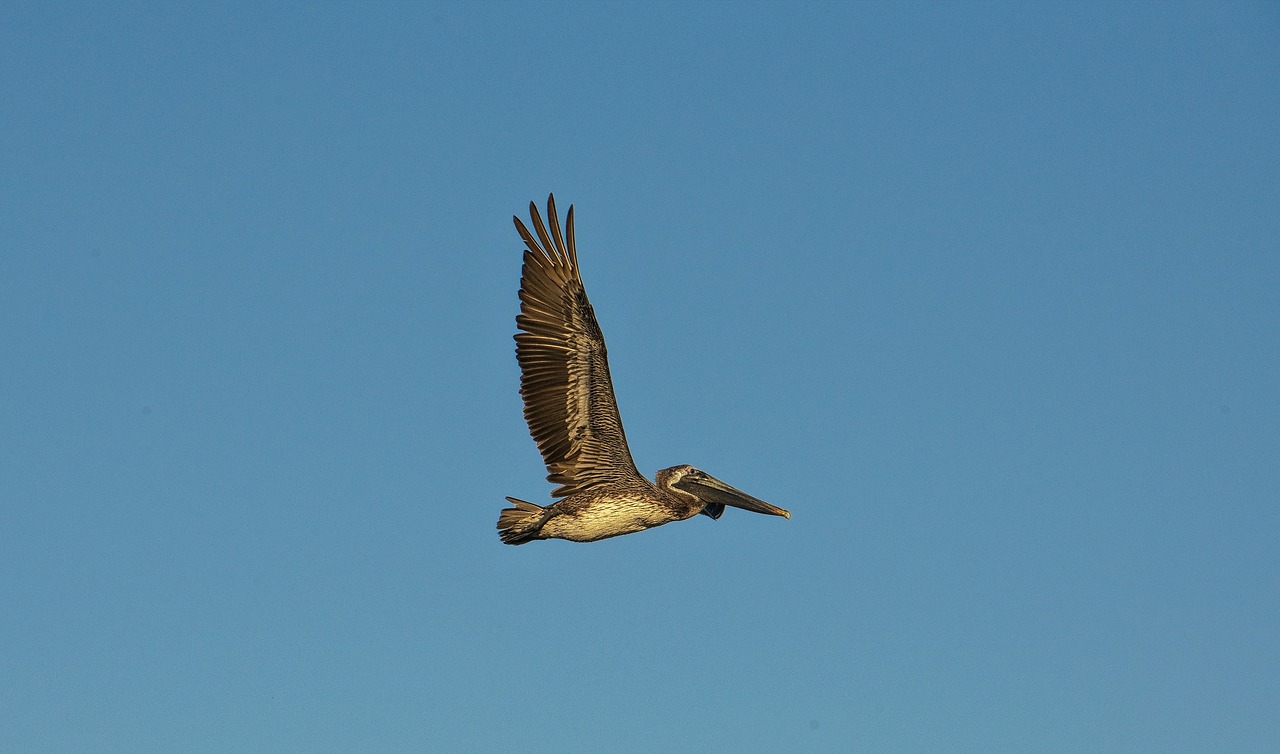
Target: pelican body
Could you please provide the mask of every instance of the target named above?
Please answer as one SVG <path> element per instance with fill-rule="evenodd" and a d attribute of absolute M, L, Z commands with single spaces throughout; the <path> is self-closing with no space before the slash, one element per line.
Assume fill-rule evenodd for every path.
<path fill-rule="evenodd" d="M 547 480 L 559 486 L 551 494 L 560 500 L 546 507 L 508 496 L 514 507 L 502 509 L 497 524 L 502 542 L 515 545 L 549 537 L 586 542 L 632 533 L 702 514 L 718 520 L 726 506 L 789 518 L 789 512 L 746 494 L 687 464 L 660 470 L 652 483 L 637 471 L 628 447 L 612 387 L 604 339 L 584 289 L 578 267 L 572 205 L 566 216 L 567 235 L 562 234 L 552 194 L 547 200 L 549 230 L 532 201 L 529 208 L 536 236 L 515 216 L 513 222 L 525 243 L 516 338 L 525 419 L 548 468 Z"/>

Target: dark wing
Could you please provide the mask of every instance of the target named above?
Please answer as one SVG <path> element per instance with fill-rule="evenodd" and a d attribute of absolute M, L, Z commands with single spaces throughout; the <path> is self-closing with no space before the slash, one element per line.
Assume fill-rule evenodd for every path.
<path fill-rule="evenodd" d="M 568 496 L 601 483 L 640 476 L 631 457 L 619 415 L 608 366 L 605 343 L 581 279 L 577 263 L 572 205 L 567 213 L 567 241 L 560 231 L 553 195 L 548 197 L 549 234 L 533 202 L 529 205 L 536 238 L 517 217 L 513 220 L 526 245 L 520 291 L 521 310 L 517 318 L 516 352 L 521 371 L 521 387 L 526 421 L 548 468 L 548 480 L 561 486 L 552 492 L 555 497 Z"/>

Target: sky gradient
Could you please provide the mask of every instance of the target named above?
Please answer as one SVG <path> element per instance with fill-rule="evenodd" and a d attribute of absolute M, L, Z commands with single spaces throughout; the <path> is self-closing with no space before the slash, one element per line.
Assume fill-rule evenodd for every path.
<path fill-rule="evenodd" d="M 1275 3 L 975 4 L 18 4 L 5 8 L 0 29 L 0 347 L 0 752 L 468 751 L 1271 752 L 1280 740 L 1280 14 Z M 574 203 L 582 273 L 604 333 L 631 450 L 642 473 L 686 462 L 793 513 L 791 521 L 733 510 L 599 543 L 500 544 L 494 525 L 505 494 L 546 503 L 551 487 L 522 419 L 513 341 L 521 244 L 510 220 L 554 191 L 562 211 Z"/>

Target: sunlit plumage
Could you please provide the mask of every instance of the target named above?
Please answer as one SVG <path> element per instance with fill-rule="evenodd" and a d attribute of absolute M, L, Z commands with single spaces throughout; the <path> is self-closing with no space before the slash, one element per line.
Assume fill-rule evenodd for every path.
<path fill-rule="evenodd" d="M 548 480 L 558 485 L 552 496 L 562 499 L 546 507 L 508 497 L 514 507 L 502 510 L 497 525 L 503 543 L 519 544 L 538 539 L 558 538 L 585 542 L 630 533 L 703 514 L 717 520 L 727 506 L 790 518 L 789 512 L 752 497 L 686 464 L 658 471 L 655 484 L 638 473 L 629 451 L 613 391 L 604 339 L 583 286 L 578 267 L 572 205 L 566 217 L 566 233 L 562 235 L 553 196 L 548 199 L 548 229 L 532 202 L 529 209 L 536 236 L 517 217 L 513 220 L 525 244 L 516 339 L 525 419 L 548 469 Z"/>

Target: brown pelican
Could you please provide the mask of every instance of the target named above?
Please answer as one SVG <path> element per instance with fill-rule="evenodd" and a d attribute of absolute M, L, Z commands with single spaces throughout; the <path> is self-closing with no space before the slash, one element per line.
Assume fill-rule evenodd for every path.
<path fill-rule="evenodd" d="M 572 205 L 566 217 L 567 236 L 562 235 L 552 194 L 547 205 L 550 233 L 531 201 L 530 210 L 536 238 L 516 216 L 514 222 L 527 247 L 524 252 L 516 340 L 525 418 L 549 472 L 547 480 L 559 485 L 552 494 L 561 500 L 545 507 L 507 496 L 514 507 L 502 510 L 497 523 L 502 542 L 515 545 L 538 539 L 557 538 L 585 542 L 636 532 L 702 514 L 718 520 L 726 506 L 790 518 L 790 513 L 738 490 L 687 464 L 657 471 L 655 485 L 638 472 L 630 454 L 611 383 L 604 340 L 581 280 L 577 260 Z"/>

